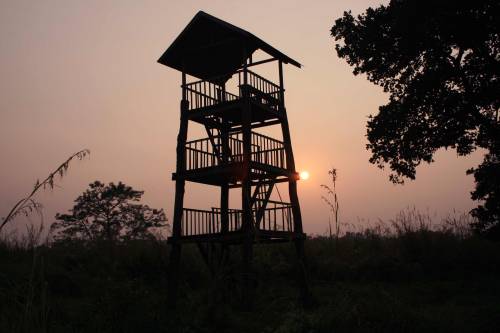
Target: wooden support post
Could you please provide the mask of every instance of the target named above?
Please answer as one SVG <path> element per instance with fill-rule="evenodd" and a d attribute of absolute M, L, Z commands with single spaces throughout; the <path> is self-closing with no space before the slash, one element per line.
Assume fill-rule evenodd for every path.
<path fill-rule="evenodd" d="M 294 232 L 296 236 L 294 241 L 297 254 L 298 272 L 298 279 L 300 290 L 301 303 L 307 306 L 312 303 L 312 297 L 308 286 L 305 262 L 304 240 L 302 236 L 303 232 L 302 220 L 300 206 L 297 191 L 297 179 L 290 177 L 289 180 L 289 195 L 292 208 Z M 283 68 L 282 61 L 279 61 L 279 74 L 280 96 L 280 112 L 282 116 L 281 123 L 286 159 L 287 169 L 289 172 L 296 173 L 295 164 L 291 142 L 291 138 L 284 100 L 284 91 Z"/>
<path fill-rule="evenodd" d="M 251 160 L 251 111 L 248 90 L 246 89 L 247 81 L 247 70 L 245 65 L 244 70 L 244 82 L 245 88 L 243 91 L 243 98 L 245 101 L 245 106 L 241 108 L 242 116 L 243 150 L 243 168 L 242 193 L 243 226 L 244 232 L 250 231 L 252 228 L 251 194 L 250 164 Z"/>
<path fill-rule="evenodd" d="M 221 186 L 220 198 L 221 228 L 221 233 L 226 234 L 229 230 L 229 191 L 230 189 L 228 181 L 224 181 L 224 182 Z M 231 153 L 229 141 L 229 136 L 227 120 L 223 119 L 221 127 L 219 131 L 220 133 L 222 161 L 222 165 L 225 167 L 228 165 Z M 227 244 L 223 242 L 220 247 L 220 254 L 219 267 L 223 270 L 226 263 L 227 255 L 229 251 L 229 248 Z M 224 83 L 223 88 L 223 100 L 225 97 L 225 93 L 226 91 Z"/>
<path fill-rule="evenodd" d="M 176 153 L 177 157 L 176 168 L 176 174 L 181 176 L 176 181 L 175 192 L 174 211 L 174 215 L 171 241 L 171 248 L 168 272 L 168 301 L 171 306 L 175 306 L 177 293 L 179 273 L 179 266 L 181 251 L 181 244 L 179 240 L 182 234 L 182 225 L 183 203 L 185 188 L 185 181 L 182 175 L 186 169 L 185 160 L 186 162 L 185 150 L 188 128 L 188 115 L 189 103 L 186 98 L 185 83 L 186 85 L 186 76 L 184 72 L 182 75 L 183 89 L 183 98 L 180 105 L 180 128 L 177 139 L 177 146 Z"/>
<path fill-rule="evenodd" d="M 226 234 L 229 230 L 229 214 L 228 210 L 229 206 L 229 184 L 226 180 L 221 186 L 221 196 L 220 200 L 221 214 L 221 232 Z M 220 132 L 221 140 L 222 163 L 223 167 L 228 165 L 231 152 L 229 142 L 229 136 L 227 128 L 227 121 L 223 120 Z M 224 90 L 225 93 L 225 87 Z"/>
<path fill-rule="evenodd" d="M 282 116 L 281 123 L 284 145 L 286 156 L 286 166 L 288 171 L 292 173 L 296 173 L 293 152 L 291 142 L 291 138 L 284 100 L 284 88 L 283 75 L 282 62 L 279 60 L 279 70 L 280 92 L 280 112 Z M 303 233 L 301 214 L 297 191 L 297 179 L 290 177 L 289 180 L 289 193 L 294 219 L 294 231 L 297 233 Z"/>
<path fill-rule="evenodd" d="M 227 233 L 229 230 L 229 212 L 228 208 L 229 204 L 229 184 L 225 183 L 221 185 L 221 196 L 220 200 L 221 212 L 221 233 Z"/>
<path fill-rule="evenodd" d="M 252 272 L 253 240 L 253 220 L 251 202 L 251 181 L 250 177 L 251 147 L 251 110 L 249 97 L 247 88 L 248 72 L 245 64 L 243 71 L 244 83 L 243 98 L 245 102 L 245 106 L 241 108 L 242 116 L 243 148 L 243 173 L 244 177 L 242 183 L 242 204 L 243 216 L 242 227 L 244 234 L 244 238 L 242 246 L 242 259 L 243 296 L 246 308 L 251 308 L 253 303 L 252 296 L 253 285 L 251 276 Z"/>
<path fill-rule="evenodd" d="M 197 242 L 197 246 L 203 259 L 205 262 L 212 276 L 214 276 L 215 272 L 215 268 L 213 263 L 210 250 L 211 251 L 210 245 L 214 245 L 212 244 L 205 243 L 199 242 Z"/>

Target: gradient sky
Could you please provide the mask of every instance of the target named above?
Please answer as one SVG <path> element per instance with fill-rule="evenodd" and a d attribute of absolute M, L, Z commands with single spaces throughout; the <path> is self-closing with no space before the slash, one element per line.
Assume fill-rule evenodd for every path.
<path fill-rule="evenodd" d="M 327 170 L 334 165 L 339 170 L 338 189 L 342 222 L 362 224 L 379 219 L 387 220 L 406 207 L 415 207 L 440 217 L 455 211 L 468 211 L 475 205 L 468 196 L 473 187 L 473 178 L 465 175 L 465 170 L 476 165 L 481 158 L 480 153 L 468 158 L 457 158 L 455 151 L 441 151 L 435 157 L 436 163 L 418 167 L 417 180 L 402 186 L 390 184 L 387 173 L 368 163 L 370 154 L 366 149 L 365 127 L 368 115 L 377 113 L 378 106 L 387 102 L 387 95 L 363 77 L 352 76 L 352 70 L 344 61 L 337 58 L 329 29 L 345 9 L 360 13 L 369 6 L 380 5 L 381 1 L 175 1 L 31 1 L 11 0 L 0 3 L 0 153 L 0 216 L 5 216 L 11 206 L 31 189 L 37 178 L 43 178 L 73 152 L 85 148 L 91 149 L 91 158 L 71 164 L 68 174 L 53 191 L 47 191 L 37 197 L 44 204 L 45 223 L 51 223 L 56 212 L 64 212 L 72 207 L 72 201 L 94 180 L 122 182 L 145 191 L 143 201 L 153 207 L 164 207 L 170 220 L 172 216 L 174 185 L 170 177 L 175 165 L 175 145 L 179 122 L 180 74 L 155 62 L 198 10 L 202 10 L 250 31 L 303 64 L 303 69 L 287 66 L 285 70 L 286 100 L 297 169 L 310 171 L 310 180 L 300 182 L 299 189 L 305 232 L 325 233 L 327 225 L 327 208 L 321 201 L 320 184 L 328 182 Z M 203 209 L 216 205 L 214 188 L 191 185 L 187 189 L 186 206 Z M 18 220 L 12 227 L 20 226 L 26 221 Z"/>

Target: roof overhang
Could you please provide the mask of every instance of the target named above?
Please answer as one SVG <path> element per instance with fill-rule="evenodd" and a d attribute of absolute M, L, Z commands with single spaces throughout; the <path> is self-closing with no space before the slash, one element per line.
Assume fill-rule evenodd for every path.
<path fill-rule="evenodd" d="M 255 51 L 260 49 L 274 58 L 287 64 L 291 64 L 300 68 L 301 64 L 281 52 L 254 35 L 244 30 L 204 12 L 200 10 L 158 60 L 162 64 L 199 78 L 217 83 L 225 82 L 230 76 L 244 65 L 247 60 Z"/>

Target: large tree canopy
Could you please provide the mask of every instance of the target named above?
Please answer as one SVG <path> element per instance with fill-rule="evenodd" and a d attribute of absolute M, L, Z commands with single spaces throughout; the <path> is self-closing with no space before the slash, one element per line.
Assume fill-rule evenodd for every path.
<path fill-rule="evenodd" d="M 415 179 L 416 168 L 422 161 L 432 163 L 434 153 L 441 148 L 454 148 L 459 155 L 466 155 L 481 147 L 488 152 L 482 165 L 468 172 L 474 173 L 477 188 L 472 194 L 473 199 L 486 202 L 471 212 L 482 221 L 476 227 L 484 232 L 494 226 L 500 226 L 500 192 L 499 167 L 500 151 L 499 100 L 500 88 L 499 76 L 500 70 L 500 2 L 496 0 L 459 1 L 447 0 L 437 1 L 393 0 L 386 6 L 367 9 L 365 13 L 354 17 L 349 11 L 336 21 L 330 32 L 336 41 L 336 53 L 354 67 L 354 75 L 366 74 L 369 81 L 381 86 L 390 95 L 388 104 L 379 107 L 379 113 L 370 117 L 367 127 L 368 148 L 373 153 L 370 162 L 382 168 L 388 164 L 392 172 L 389 179 L 400 184 L 406 178 Z"/>
<path fill-rule="evenodd" d="M 56 214 L 56 221 L 50 228 L 56 232 L 56 240 L 100 240 L 115 241 L 146 238 L 150 236 L 150 231 L 154 228 L 165 226 L 166 218 L 163 210 L 153 209 L 146 205 L 137 203 L 144 192 L 135 190 L 131 187 L 120 182 L 116 184 L 112 183 L 106 185 L 98 181 L 91 183 L 86 191 L 75 200 L 75 204 L 68 214 Z"/>

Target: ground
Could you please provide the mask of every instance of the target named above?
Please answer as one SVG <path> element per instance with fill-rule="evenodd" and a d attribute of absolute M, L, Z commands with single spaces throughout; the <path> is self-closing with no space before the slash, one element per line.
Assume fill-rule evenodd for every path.
<path fill-rule="evenodd" d="M 89 244 L 78 243 L 43 245 L 32 248 L 28 242 L 3 241 L 0 246 L 0 331 L 5 332 L 459 332 L 494 332 L 500 323 L 500 244 L 471 236 L 462 237 L 453 232 L 421 230 L 385 235 L 371 229 L 360 233 L 350 233 L 336 240 L 325 237 L 315 237 L 305 241 L 309 282 L 316 304 L 306 309 L 299 304 L 296 283 L 295 251 L 290 244 L 256 246 L 254 256 L 254 277 L 255 284 L 253 308 L 249 310 L 242 306 L 237 262 L 240 253 L 236 247 L 231 259 L 234 265 L 211 278 L 195 246 L 183 247 L 181 280 L 178 307 L 174 311 L 167 306 L 166 281 L 167 276 L 168 246 L 163 240 L 138 241 L 112 245 L 95 243 Z"/>

